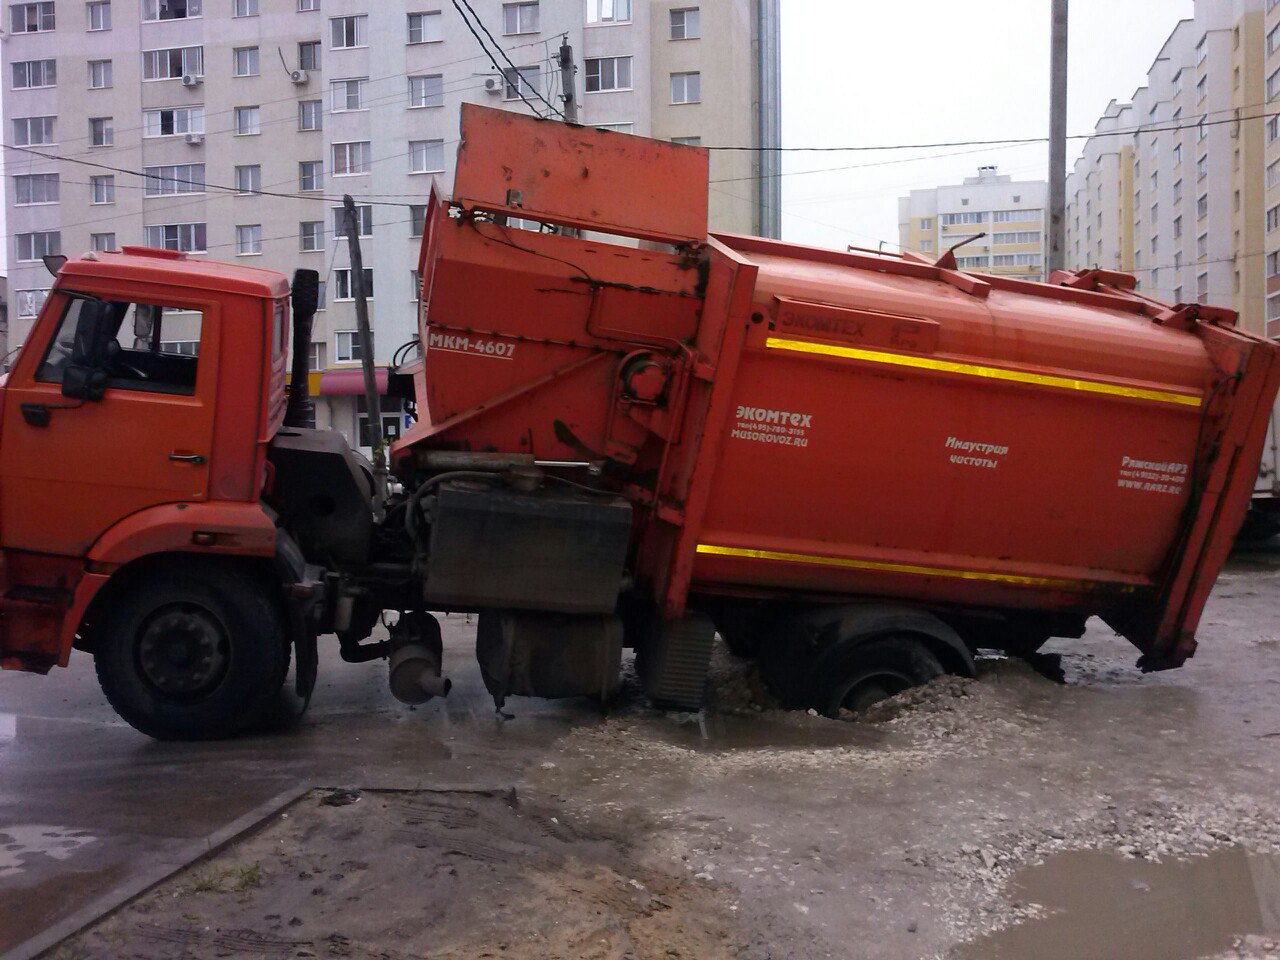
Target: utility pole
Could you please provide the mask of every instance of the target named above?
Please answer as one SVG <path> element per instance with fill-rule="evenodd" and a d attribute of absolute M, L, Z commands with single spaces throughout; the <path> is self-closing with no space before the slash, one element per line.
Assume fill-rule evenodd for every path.
<path fill-rule="evenodd" d="M 1051 0 L 1052 5 L 1049 188 L 1049 219 L 1048 254 L 1046 278 L 1054 271 L 1065 268 L 1066 165 L 1068 76 L 1068 0 Z"/>
<path fill-rule="evenodd" d="M 559 61 L 563 93 L 565 120 L 570 123 L 575 124 L 579 123 L 578 114 L 578 105 L 575 88 L 575 71 L 572 48 L 568 43 L 567 33 L 562 39 L 562 43 L 559 49 Z"/>
<path fill-rule="evenodd" d="M 360 245 L 358 212 L 353 197 L 344 194 L 345 230 L 348 242 L 352 289 L 354 294 L 358 334 L 361 346 L 361 358 L 366 407 L 374 469 L 374 510 L 376 519 L 381 519 L 387 493 L 387 466 L 384 430 L 374 364 L 374 344 L 370 326 L 361 247 Z"/>

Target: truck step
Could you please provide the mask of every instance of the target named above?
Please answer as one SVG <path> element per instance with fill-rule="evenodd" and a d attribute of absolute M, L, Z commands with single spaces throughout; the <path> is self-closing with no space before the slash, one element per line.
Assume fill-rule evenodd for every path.
<path fill-rule="evenodd" d="M 704 690 L 715 633 L 711 619 L 701 615 L 691 615 L 677 621 L 658 625 L 653 631 L 645 648 L 639 651 L 637 669 L 645 692 L 656 705 L 695 710 L 703 706 Z"/>

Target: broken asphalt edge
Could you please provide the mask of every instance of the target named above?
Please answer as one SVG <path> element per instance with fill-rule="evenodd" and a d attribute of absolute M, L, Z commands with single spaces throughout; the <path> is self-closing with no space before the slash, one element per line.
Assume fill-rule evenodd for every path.
<path fill-rule="evenodd" d="M 166 862 L 121 882 L 85 906 L 33 937 L 20 943 L 4 954 L 4 960 L 33 960 L 132 902 L 202 859 L 211 858 L 265 825 L 270 820 L 314 791 L 332 789 L 331 785 L 308 782 L 296 785 L 278 794 L 203 838 L 194 840 L 183 846 L 177 860 Z M 445 784 L 426 786 L 378 786 L 359 788 L 362 793 L 468 793 L 502 797 L 514 803 L 519 793 L 515 785 Z"/>

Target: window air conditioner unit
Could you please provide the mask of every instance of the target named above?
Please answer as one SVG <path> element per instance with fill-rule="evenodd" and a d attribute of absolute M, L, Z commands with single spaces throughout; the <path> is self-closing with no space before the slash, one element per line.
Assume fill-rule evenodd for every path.
<path fill-rule="evenodd" d="M 292 83 L 296 85 L 304 85 L 308 82 L 309 78 L 308 72 L 306 70 L 298 69 L 290 72 L 289 76 Z"/>
<path fill-rule="evenodd" d="M 485 80 L 485 88 L 488 93 L 494 94 L 503 92 L 505 84 L 505 78 L 498 76 L 491 76 Z"/>
<path fill-rule="evenodd" d="M 181 79 L 182 85 L 189 88 L 196 87 L 202 84 L 202 77 L 192 74 L 184 74 Z"/>
<path fill-rule="evenodd" d="M 192 145 L 202 145 L 205 141 L 205 137 L 203 134 L 195 133 L 187 133 L 184 138 L 186 143 Z"/>

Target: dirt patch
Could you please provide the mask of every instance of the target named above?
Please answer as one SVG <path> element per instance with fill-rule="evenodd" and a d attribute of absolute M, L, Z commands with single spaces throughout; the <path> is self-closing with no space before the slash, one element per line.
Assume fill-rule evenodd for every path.
<path fill-rule="evenodd" d="M 793 954 L 770 945 L 773 938 L 761 924 L 737 915 L 732 898 L 716 885 L 659 872 L 630 861 L 623 844 L 564 820 L 564 815 L 518 801 L 515 791 L 471 793 L 362 793 L 357 801 L 330 805 L 331 791 L 313 792 L 252 837 L 175 878 L 62 947 L 62 956 L 84 958 L 252 957 L 467 958 L 655 958 L 779 957 Z"/>

